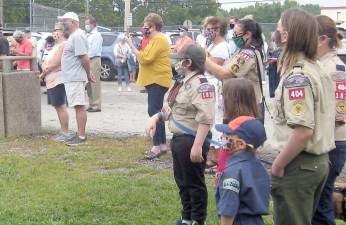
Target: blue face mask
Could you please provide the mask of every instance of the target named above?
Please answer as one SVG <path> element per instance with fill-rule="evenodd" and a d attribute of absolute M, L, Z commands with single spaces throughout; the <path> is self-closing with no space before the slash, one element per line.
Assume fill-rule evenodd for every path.
<path fill-rule="evenodd" d="M 90 33 L 91 32 L 91 28 L 90 25 L 85 25 L 85 29 L 87 33 Z"/>
<path fill-rule="evenodd" d="M 70 28 L 69 24 L 65 23 L 64 22 L 63 27 L 64 32 L 67 32 Z"/>

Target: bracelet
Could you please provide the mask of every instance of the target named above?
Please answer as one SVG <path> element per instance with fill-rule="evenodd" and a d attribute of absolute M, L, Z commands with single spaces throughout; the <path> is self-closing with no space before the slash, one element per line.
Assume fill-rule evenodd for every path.
<path fill-rule="evenodd" d="M 158 120 L 159 118 L 158 122 L 162 122 L 160 121 L 164 122 L 163 114 L 164 113 L 160 112 L 158 114 Z"/>

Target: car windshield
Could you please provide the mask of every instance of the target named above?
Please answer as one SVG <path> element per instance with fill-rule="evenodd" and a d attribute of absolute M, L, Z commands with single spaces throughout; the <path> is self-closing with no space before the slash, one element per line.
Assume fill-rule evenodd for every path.
<path fill-rule="evenodd" d="M 108 35 L 106 34 L 102 34 L 103 42 L 102 46 L 103 45 L 104 46 L 109 46 L 113 45 L 113 44 L 117 38 L 117 36 L 113 34 L 114 35 L 110 34 Z"/>

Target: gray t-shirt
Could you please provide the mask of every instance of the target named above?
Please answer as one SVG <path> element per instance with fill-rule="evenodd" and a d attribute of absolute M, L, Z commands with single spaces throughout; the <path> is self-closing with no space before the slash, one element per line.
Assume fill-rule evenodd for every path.
<path fill-rule="evenodd" d="M 87 75 L 85 70 L 82 64 L 82 61 L 80 56 L 88 54 L 88 43 L 87 38 L 85 34 L 81 29 L 77 29 L 76 31 L 72 33 L 66 42 L 62 56 L 61 63 L 61 69 L 63 74 L 64 82 L 87 81 Z"/>

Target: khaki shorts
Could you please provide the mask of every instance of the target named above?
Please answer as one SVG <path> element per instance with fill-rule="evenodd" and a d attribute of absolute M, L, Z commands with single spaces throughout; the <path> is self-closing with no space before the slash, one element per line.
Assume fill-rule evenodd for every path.
<path fill-rule="evenodd" d="M 82 81 L 78 81 L 76 82 L 68 82 L 64 83 L 65 87 L 66 94 L 68 106 L 71 107 L 78 106 L 82 106 L 86 105 L 85 88 L 86 82 Z"/>

